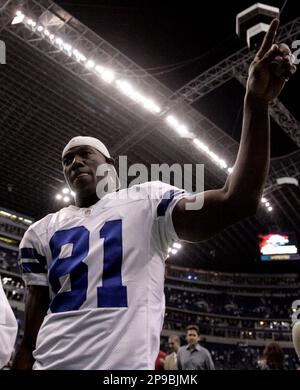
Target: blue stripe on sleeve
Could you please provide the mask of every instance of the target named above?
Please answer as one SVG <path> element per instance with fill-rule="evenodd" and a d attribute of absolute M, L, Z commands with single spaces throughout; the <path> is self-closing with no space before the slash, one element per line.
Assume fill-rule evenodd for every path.
<path fill-rule="evenodd" d="M 26 262 L 20 264 L 22 272 L 25 273 L 46 273 L 46 268 L 39 263 L 26 263 Z"/>
<path fill-rule="evenodd" d="M 33 248 L 21 248 L 20 253 L 20 257 L 26 259 L 35 259 L 39 261 L 42 265 L 46 266 L 46 257 L 41 255 Z"/>
<path fill-rule="evenodd" d="M 165 214 L 169 205 L 176 195 L 183 193 L 185 192 L 182 190 L 176 190 L 178 191 L 173 190 L 169 190 L 164 194 L 162 199 L 158 205 L 157 208 L 157 215 L 158 217 L 163 216 L 165 216 Z"/>
<path fill-rule="evenodd" d="M 41 255 L 33 248 L 21 248 L 20 251 L 20 266 L 23 273 L 45 273 L 47 272 L 46 268 L 47 260 L 46 262 L 46 257 Z M 26 259 L 34 259 L 38 261 L 39 262 L 26 262 Z"/>

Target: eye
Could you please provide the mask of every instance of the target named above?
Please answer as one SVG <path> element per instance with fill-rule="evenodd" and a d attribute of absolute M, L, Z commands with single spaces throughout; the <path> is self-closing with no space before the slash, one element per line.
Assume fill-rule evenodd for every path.
<path fill-rule="evenodd" d="M 83 151 L 79 154 L 81 154 L 81 157 L 87 157 L 92 153 L 90 151 L 86 150 L 84 151 Z"/>
<path fill-rule="evenodd" d="M 64 165 L 69 165 L 70 164 L 72 160 L 71 156 L 66 156 L 63 160 Z"/>

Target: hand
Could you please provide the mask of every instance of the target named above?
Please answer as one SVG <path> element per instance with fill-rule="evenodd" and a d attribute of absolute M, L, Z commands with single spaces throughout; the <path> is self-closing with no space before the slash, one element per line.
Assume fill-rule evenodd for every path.
<path fill-rule="evenodd" d="M 271 24 L 268 31 L 265 36 L 262 44 L 253 61 L 250 66 L 247 84 L 247 93 L 265 102 L 269 103 L 279 95 L 285 84 L 296 71 L 296 67 L 292 61 L 292 52 L 286 44 L 273 44 L 279 23 L 279 19 L 274 19 Z"/>

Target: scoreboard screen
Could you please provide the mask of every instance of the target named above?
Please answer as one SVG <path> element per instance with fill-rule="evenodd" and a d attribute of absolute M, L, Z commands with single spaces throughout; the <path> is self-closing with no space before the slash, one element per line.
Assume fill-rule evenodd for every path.
<path fill-rule="evenodd" d="M 275 234 L 259 235 L 259 244 L 261 259 L 263 261 L 291 260 L 300 260 L 299 252 L 294 239 L 292 235 L 273 233 Z"/>

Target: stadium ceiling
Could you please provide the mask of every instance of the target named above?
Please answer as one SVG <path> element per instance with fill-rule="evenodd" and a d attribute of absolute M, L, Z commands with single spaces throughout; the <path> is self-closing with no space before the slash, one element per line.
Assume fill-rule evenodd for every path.
<path fill-rule="evenodd" d="M 205 163 L 205 189 L 217 188 L 223 185 L 227 176 L 227 170 L 221 168 L 207 153 L 196 148 L 191 137 L 182 137 L 172 130 L 164 119 L 171 114 L 181 119 L 209 149 L 222 157 L 230 168 L 234 164 L 239 144 L 215 124 L 191 105 L 201 97 L 233 78 L 244 83 L 246 70 L 254 53 L 244 48 L 203 73 L 174 93 L 123 54 L 60 7 L 50 0 L 35 1 L 0 0 L 0 39 L 6 43 L 6 66 L 1 66 L 0 79 L 1 131 L 0 135 L 1 155 L 0 205 L 26 214 L 36 219 L 59 208 L 55 195 L 64 185 L 60 161 L 62 148 L 71 137 L 80 134 L 87 134 L 98 137 L 108 146 L 114 156 L 128 155 L 128 164 L 136 162 L 150 163 Z M 216 237 L 204 243 L 190 246 L 185 255 L 185 262 L 190 257 L 199 258 L 208 262 L 215 258 L 252 260 L 255 256 L 257 234 L 272 229 L 295 231 L 300 243 L 300 204 L 299 187 L 291 185 L 277 186 L 276 179 L 282 177 L 294 177 L 299 179 L 300 165 L 300 150 L 289 155 L 272 160 L 270 173 L 264 195 L 273 207 L 273 213 L 268 213 L 263 205 L 256 216 L 231 227 Z M 101 68 L 114 71 L 118 78 L 133 80 L 135 87 L 143 94 L 154 100 L 160 111 L 146 109 L 111 85 L 110 80 L 98 77 L 89 66 L 85 66 L 61 49 L 61 42 L 55 45 L 44 34 L 46 28 L 56 37 L 70 43 L 82 53 L 101 62 Z M 278 99 L 272 106 L 271 115 L 284 131 L 300 146 L 300 131 L 298 122 Z M 300 17 L 280 28 L 279 39 L 289 42 L 300 38 Z M 11 24 L 18 10 L 31 18 L 38 25 Z M 43 26 L 44 32 L 37 31 L 37 26 Z"/>

